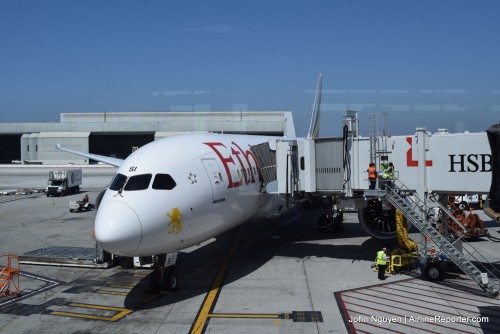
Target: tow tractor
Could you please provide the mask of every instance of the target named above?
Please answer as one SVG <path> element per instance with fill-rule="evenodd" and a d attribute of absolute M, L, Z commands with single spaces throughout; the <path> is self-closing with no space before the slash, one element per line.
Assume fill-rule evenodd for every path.
<path fill-rule="evenodd" d="M 82 201 L 70 201 L 69 204 L 69 210 L 70 212 L 74 212 L 91 211 L 92 209 L 92 204 L 88 202 Z"/>

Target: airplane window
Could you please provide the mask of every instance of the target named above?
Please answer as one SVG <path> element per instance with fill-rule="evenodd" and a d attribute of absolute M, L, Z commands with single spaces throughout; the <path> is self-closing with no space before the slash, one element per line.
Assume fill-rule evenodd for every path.
<path fill-rule="evenodd" d="M 173 189 L 176 185 L 176 183 L 170 175 L 166 174 L 157 174 L 154 179 L 152 187 L 153 189 L 162 190 L 169 190 Z"/>
<path fill-rule="evenodd" d="M 123 186 L 127 178 L 125 175 L 119 173 L 117 174 L 116 174 L 111 183 L 109 189 L 112 190 L 116 191 L 120 190 Z"/>
<path fill-rule="evenodd" d="M 132 191 L 143 190 L 148 188 L 152 177 L 152 174 L 141 174 L 143 175 L 139 175 L 131 176 L 126 184 L 125 188 L 123 189 L 126 191 Z"/>

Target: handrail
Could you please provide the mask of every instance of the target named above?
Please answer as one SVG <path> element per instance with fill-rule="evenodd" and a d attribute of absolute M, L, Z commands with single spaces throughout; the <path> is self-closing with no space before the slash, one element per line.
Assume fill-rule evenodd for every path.
<path fill-rule="evenodd" d="M 403 183 L 398 180 L 392 180 L 393 182 L 386 184 L 386 196 L 389 201 L 408 218 L 409 221 L 415 226 L 425 235 L 430 237 L 442 253 L 445 254 L 480 286 L 493 295 L 497 296 L 500 288 L 499 283 L 500 271 L 472 246 L 464 238 L 465 233 L 455 240 L 450 240 L 442 235 L 433 227 L 428 222 L 426 215 L 430 207 L 425 203 L 413 192 L 406 187 Z M 489 274 L 489 280 L 488 284 L 482 283 L 481 272 Z M 462 246 L 460 251 L 453 245 L 462 239 Z M 450 221 L 443 219 L 443 223 L 446 224 L 445 229 L 450 228 Z M 451 217 L 447 209 L 440 210 Z M 473 259 L 474 263 L 470 260 Z"/>

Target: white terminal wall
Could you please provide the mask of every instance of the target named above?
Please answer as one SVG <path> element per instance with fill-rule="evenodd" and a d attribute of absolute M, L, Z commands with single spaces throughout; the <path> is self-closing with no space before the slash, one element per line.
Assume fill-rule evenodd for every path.
<path fill-rule="evenodd" d="M 60 117 L 61 122 L 41 123 L 0 123 L 0 134 L 21 134 L 21 161 L 26 162 L 43 162 L 43 164 L 80 163 L 88 163 L 85 159 L 65 153 L 57 151 L 55 147 L 58 143 L 68 148 L 80 151 L 89 151 L 89 135 L 93 133 L 117 134 L 154 133 L 154 139 L 185 133 L 208 132 L 241 133 L 295 137 L 295 131 L 292 113 L 288 111 L 256 111 L 254 112 L 156 112 L 134 113 L 62 113 Z"/>

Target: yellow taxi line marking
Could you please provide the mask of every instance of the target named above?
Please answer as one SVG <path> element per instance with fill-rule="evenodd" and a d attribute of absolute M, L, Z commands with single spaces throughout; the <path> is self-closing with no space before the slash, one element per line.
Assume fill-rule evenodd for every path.
<path fill-rule="evenodd" d="M 56 315 L 70 317 L 88 319 L 94 320 L 111 321 L 115 321 L 117 320 L 112 320 L 110 317 L 98 316 L 83 314 L 79 313 L 65 312 L 55 311 L 50 313 L 52 315 Z"/>
<path fill-rule="evenodd" d="M 72 307 L 91 309 L 110 311 L 114 311 L 118 313 L 111 317 L 91 315 L 82 313 L 70 312 L 54 311 L 49 314 L 56 315 L 72 317 L 88 319 L 96 320 L 111 321 L 116 321 L 129 314 L 134 311 L 131 309 L 116 307 L 106 306 L 100 305 L 96 305 L 77 303 L 72 303 L 68 305 Z"/>
<path fill-rule="evenodd" d="M 234 313 L 228 314 L 216 313 L 214 314 L 209 314 L 208 317 L 211 318 L 248 318 L 269 319 L 279 319 L 280 317 L 279 315 L 275 314 L 240 314 Z"/>
<path fill-rule="evenodd" d="M 94 309 L 104 310 L 111 311 L 116 311 L 118 312 L 126 310 L 131 311 L 133 311 L 125 308 L 108 306 L 100 305 L 87 304 L 79 303 L 71 303 L 70 306 L 75 307 L 85 308 Z"/>
<path fill-rule="evenodd" d="M 130 289 L 132 289 L 136 286 L 128 285 L 120 285 L 112 284 L 114 285 L 109 285 L 109 287 L 114 288 Z"/>
<path fill-rule="evenodd" d="M 210 291 L 206 296 L 201 308 L 191 328 L 190 334 L 200 334 L 204 332 L 207 321 L 209 317 L 209 314 L 213 307 L 216 299 L 218 295 L 226 273 L 228 269 L 233 256 L 235 254 L 240 237 L 242 229 L 240 228 L 236 237 L 234 240 L 230 251 L 226 257 L 223 264 L 221 268 L 217 274 Z"/>

